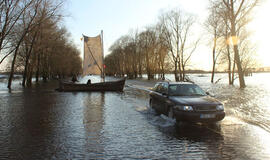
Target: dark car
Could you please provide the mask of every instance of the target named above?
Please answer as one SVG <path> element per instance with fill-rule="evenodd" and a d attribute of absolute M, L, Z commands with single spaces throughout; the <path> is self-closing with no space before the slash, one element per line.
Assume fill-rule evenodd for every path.
<path fill-rule="evenodd" d="M 155 86 L 150 93 L 150 107 L 154 109 L 158 114 L 162 114 L 166 115 L 171 118 L 175 118 L 177 122 L 180 121 L 205 122 L 214 122 L 221 121 L 225 116 L 224 107 L 222 103 L 210 96 L 205 92 L 197 85 L 192 83 L 186 82 L 158 82 Z"/>

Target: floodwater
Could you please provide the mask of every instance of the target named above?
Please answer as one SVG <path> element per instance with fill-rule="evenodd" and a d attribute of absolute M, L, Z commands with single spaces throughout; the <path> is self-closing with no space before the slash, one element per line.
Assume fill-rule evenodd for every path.
<path fill-rule="evenodd" d="M 127 80 L 124 92 L 58 92 L 54 91 L 58 83 L 54 81 L 46 83 L 41 83 L 30 88 L 23 89 L 20 85 L 20 79 L 15 80 L 13 90 L 9 91 L 6 87 L 7 81 L 5 77 L 0 77 L 0 159 L 117 159 L 232 159 L 270 159 L 270 82 L 270 73 L 260 73 L 246 79 L 248 87 L 242 91 L 236 86 L 227 86 L 226 74 L 219 74 L 216 79 L 221 79 L 217 84 L 209 84 L 210 79 L 208 74 L 202 75 L 198 74 L 190 75 L 190 78 L 225 104 L 226 118 L 222 121 L 214 125 L 207 125 L 183 123 L 176 125 L 174 121 L 162 115 L 158 116 L 148 106 L 149 99 L 147 90 L 154 85 L 154 81 Z M 168 75 L 167 79 L 173 79 L 172 75 Z M 88 77 L 80 80 L 85 83 Z"/>

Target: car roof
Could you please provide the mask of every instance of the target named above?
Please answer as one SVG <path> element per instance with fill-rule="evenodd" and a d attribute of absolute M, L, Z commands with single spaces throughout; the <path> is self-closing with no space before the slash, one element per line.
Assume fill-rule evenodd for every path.
<path fill-rule="evenodd" d="M 195 83 L 187 82 L 169 82 L 169 85 L 173 85 L 182 84 L 193 84 Z"/>
<path fill-rule="evenodd" d="M 182 81 L 180 82 L 157 82 L 160 83 L 168 83 L 170 85 L 185 84 L 195 84 L 191 82 L 186 82 Z"/>

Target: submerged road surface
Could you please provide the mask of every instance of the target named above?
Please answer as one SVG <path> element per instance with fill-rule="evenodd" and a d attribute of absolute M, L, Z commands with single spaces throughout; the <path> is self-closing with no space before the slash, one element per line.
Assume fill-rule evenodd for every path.
<path fill-rule="evenodd" d="M 268 117 L 256 112 L 252 112 L 249 105 L 254 105 L 252 101 L 247 102 L 241 98 L 235 98 L 232 94 L 241 94 L 248 95 L 253 93 L 244 93 L 235 88 L 235 91 L 222 85 L 218 87 L 214 86 L 208 88 L 201 83 L 201 86 L 215 93 L 218 93 L 217 88 L 223 94 L 216 97 L 228 106 L 226 118 L 218 124 L 209 126 L 205 125 L 183 123 L 176 125 L 174 121 L 162 115 L 158 117 L 148 106 L 149 99 L 147 89 L 153 84 L 148 82 L 128 80 L 124 92 L 108 92 L 104 93 L 94 92 L 90 93 L 86 92 L 75 92 L 71 93 L 59 92 L 53 91 L 57 86 L 57 82 L 42 83 L 39 85 L 35 85 L 30 89 L 23 89 L 19 87 L 10 92 L 5 89 L 6 80 L 0 80 L 0 159 L 110 159 L 220 159 L 270 159 L 270 138 Z M 231 94 L 226 95 L 226 90 L 230 90 Z M 248 106 L 249 110 L 244 110 L 244 105 Z M 264 114 L 269 110 L 265 109 Z"/>

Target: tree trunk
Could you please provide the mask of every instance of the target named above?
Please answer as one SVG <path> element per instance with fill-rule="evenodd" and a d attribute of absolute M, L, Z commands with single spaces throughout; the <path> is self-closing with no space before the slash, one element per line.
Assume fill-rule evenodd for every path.
<path fill-rule="evenodd" d="M 36 81 L 38 84 L 39 79 L 39 75 L 40 65 L 40 54 L 38 53 L 37 65 L 36 76 Z"/>
<path fill-rule="evenodd" d="M 22 85 L 24 88 L 25 84 L 28 70 L 29 56 L 26 57 L 24 72 L 23 75 Z"/>
<path fill-rule="evenodd" d="M 246 87 L 245 83 L 244 76 L 241 63 L 239 53 L 237 41 L 236 39 L 236 42 L 233 43 L 234 57 L 234 59 L 236 63 L 238 72 L 240 88 L 244 88 Z M 236 29 L 236 20 L 234 16 L 235 16 L 234 14 L 233 1 L 231 0 L 231 8 L 230 12 L 231 16 L 230 20 L 231 24 L 231 33 L 232 37 L 237 38 Z"/>
<path fill-rule="evenodd" d="M 164 80 L 165 80 L 165 73 L 164 68 L 164 64 L 162 64 L 161 67 L 161 79 Z"/>
<path fill-rule="evenodd" d="M 232 74 L 231 78 L 232 77 L 231 81 L 231 85 L 235 84 L 234 83 L 235 77 L 235 68 L 236 64 L 234 60 L 233 65 L 233 69 L 231 74 Z"/>
<path fill-rule="evenodd" d="M 239 80 L 240 88 L 244 88 L 246 87 L 245 83 L 244 76 L 241 63 L 239 54 L 238 45 L 236 42 L 233 47 L 234 51 L 234 55 L 235 55 L 234 57 L 236 62 L 239 78 Z M 236 37 L 235 25 L 234 18 L 231 21 L 232 30 L 231 28 L 232 36 L 235 37 Z"/>
<path fill-rule="evenodd" d="M 23 77 L 22 84 L 23 88 L 25 85 L 27 73 L 28 68 L 29 56 L 30 58 L 28 49 L 26 49 L 26 58 L 25 63 Z M 25 45 L 27 46 L 26 43 Z"/>
<path fill-rule="evenodd" d="M 185 73 L 184 58 L 184 52 L 183 54 L 184 50 L 184 46 L 182 44 L 181 49 L 182 47 L 181 51 L 181 55 L 179 57 L 179 67 L 180 77 L 180 81 L 184 81 L 185 77 Z M 181 56 L 181 60 L 180 58 Z"/>
<path fill-rule="evenodd" d="M 228 73 L 229 81 L 229 85 L 230 85 L 234 84 L 232 82 L 232 78 L 231 73 L 232 75 L 231 70 L 231 58 L 229 49 L 229 45 L 227 45 L 227 49 L 228 63 Z"/>
<path fill-rule="evenodd" d="M 216 63 L 216 41 L 217 37 L 215 32 L 214 39 L 214 44 L 212 54 L 212 58 L 213 64 L 212 68 L 211 83 L 214 83 L 215 67 Z"/>
<path fill-rule="evenodd" d="M 149 56 L 147 51 L 146 56 L 146 64 L 147 66 L 146 67 L 148 80 L 152 79 L 151 78 L 151 74 L 149 60 Z"/>
<path fill-rule="evenodd" d="M 7 88 L 11 89 L 12 82 L 14 73 L 15 64 L 18 51 L 19 47 L 18 45 L 16 48 L 12 62 L 11 69 L 9 77 L 8 85 Z"/>
<path fill-rule="evenodd" d="M 11 86 L 14 74 L 14 71 L 16 59 L 20 45 L 23 40 L 23 39 L 27 32 L 25 31 L 20 39 L 17 44 L 14 55 L 12 62 L 10 74 L 7 88 L 11 89 Z M 29 25 L 27 29 L 28 31 L 29 27 Z"/>
<path fill-rule="evenodd" d="M 31 65 L 29 65 L 29 72 L 27 78 L 27 87 L 33 86 L 32 85 L 32 78 L 33 70 L 33 66 Z"/>
<path fill-rule="evenodd" d="M 216 62 L 214 61 L 213 61 L 212 71 L 211 78 L 211 83 L 214 83 L 214 79 L 215 71 L 215 66 Z"/>
<path fill-rule="evenodd" d="M 239 54 L 238 46 L 236 45 L 235 44 L 234 48 L 236 63 L 238 71 L 239 79 L 240 88 L 244 88 L 246 87 L 245 83 L 244 76 L 241 63 L 240 59 Z"/>
<path fill-rule="evenodd" d="M 181 63 L 179 59 L 179 67 L 178 65 L 179 69 L 180 77 L 180 81 L 184 81 L 185 77 L 184 69 L 183 60 L 184 59 L 181 59 L 182 63 Z"/>
<path fill-rule="evenodd" d="M 179 79 L 177 71 L 177 59 L 175 62 L 175 68 L 174 72 L 175 76 L 175 81 L 179 81 Z"/>
<path fill-rule="evenodd" d="M 25 81 L 27 73 L 28 68 L 29 60 L 31 56 L 34 43 L 36 39 L 37 33 L 39 32 L 36 31 L 33 38 L 31 42 L 31 45 L 29 50 L 27 49 L 26 51 L 26 55 L 25 68 L 23 78 L 22 85 L 25 86 Z M 27 47 L 27 45 L 25 46 Z"/>
<path fill-rule="evenodd" d="M 182 76 L 180 76 L 182 81 L 185 81 L 185 74 L 186 76 L 185 71 L 185 66 L 186 65 L 182 64 Z"/>

